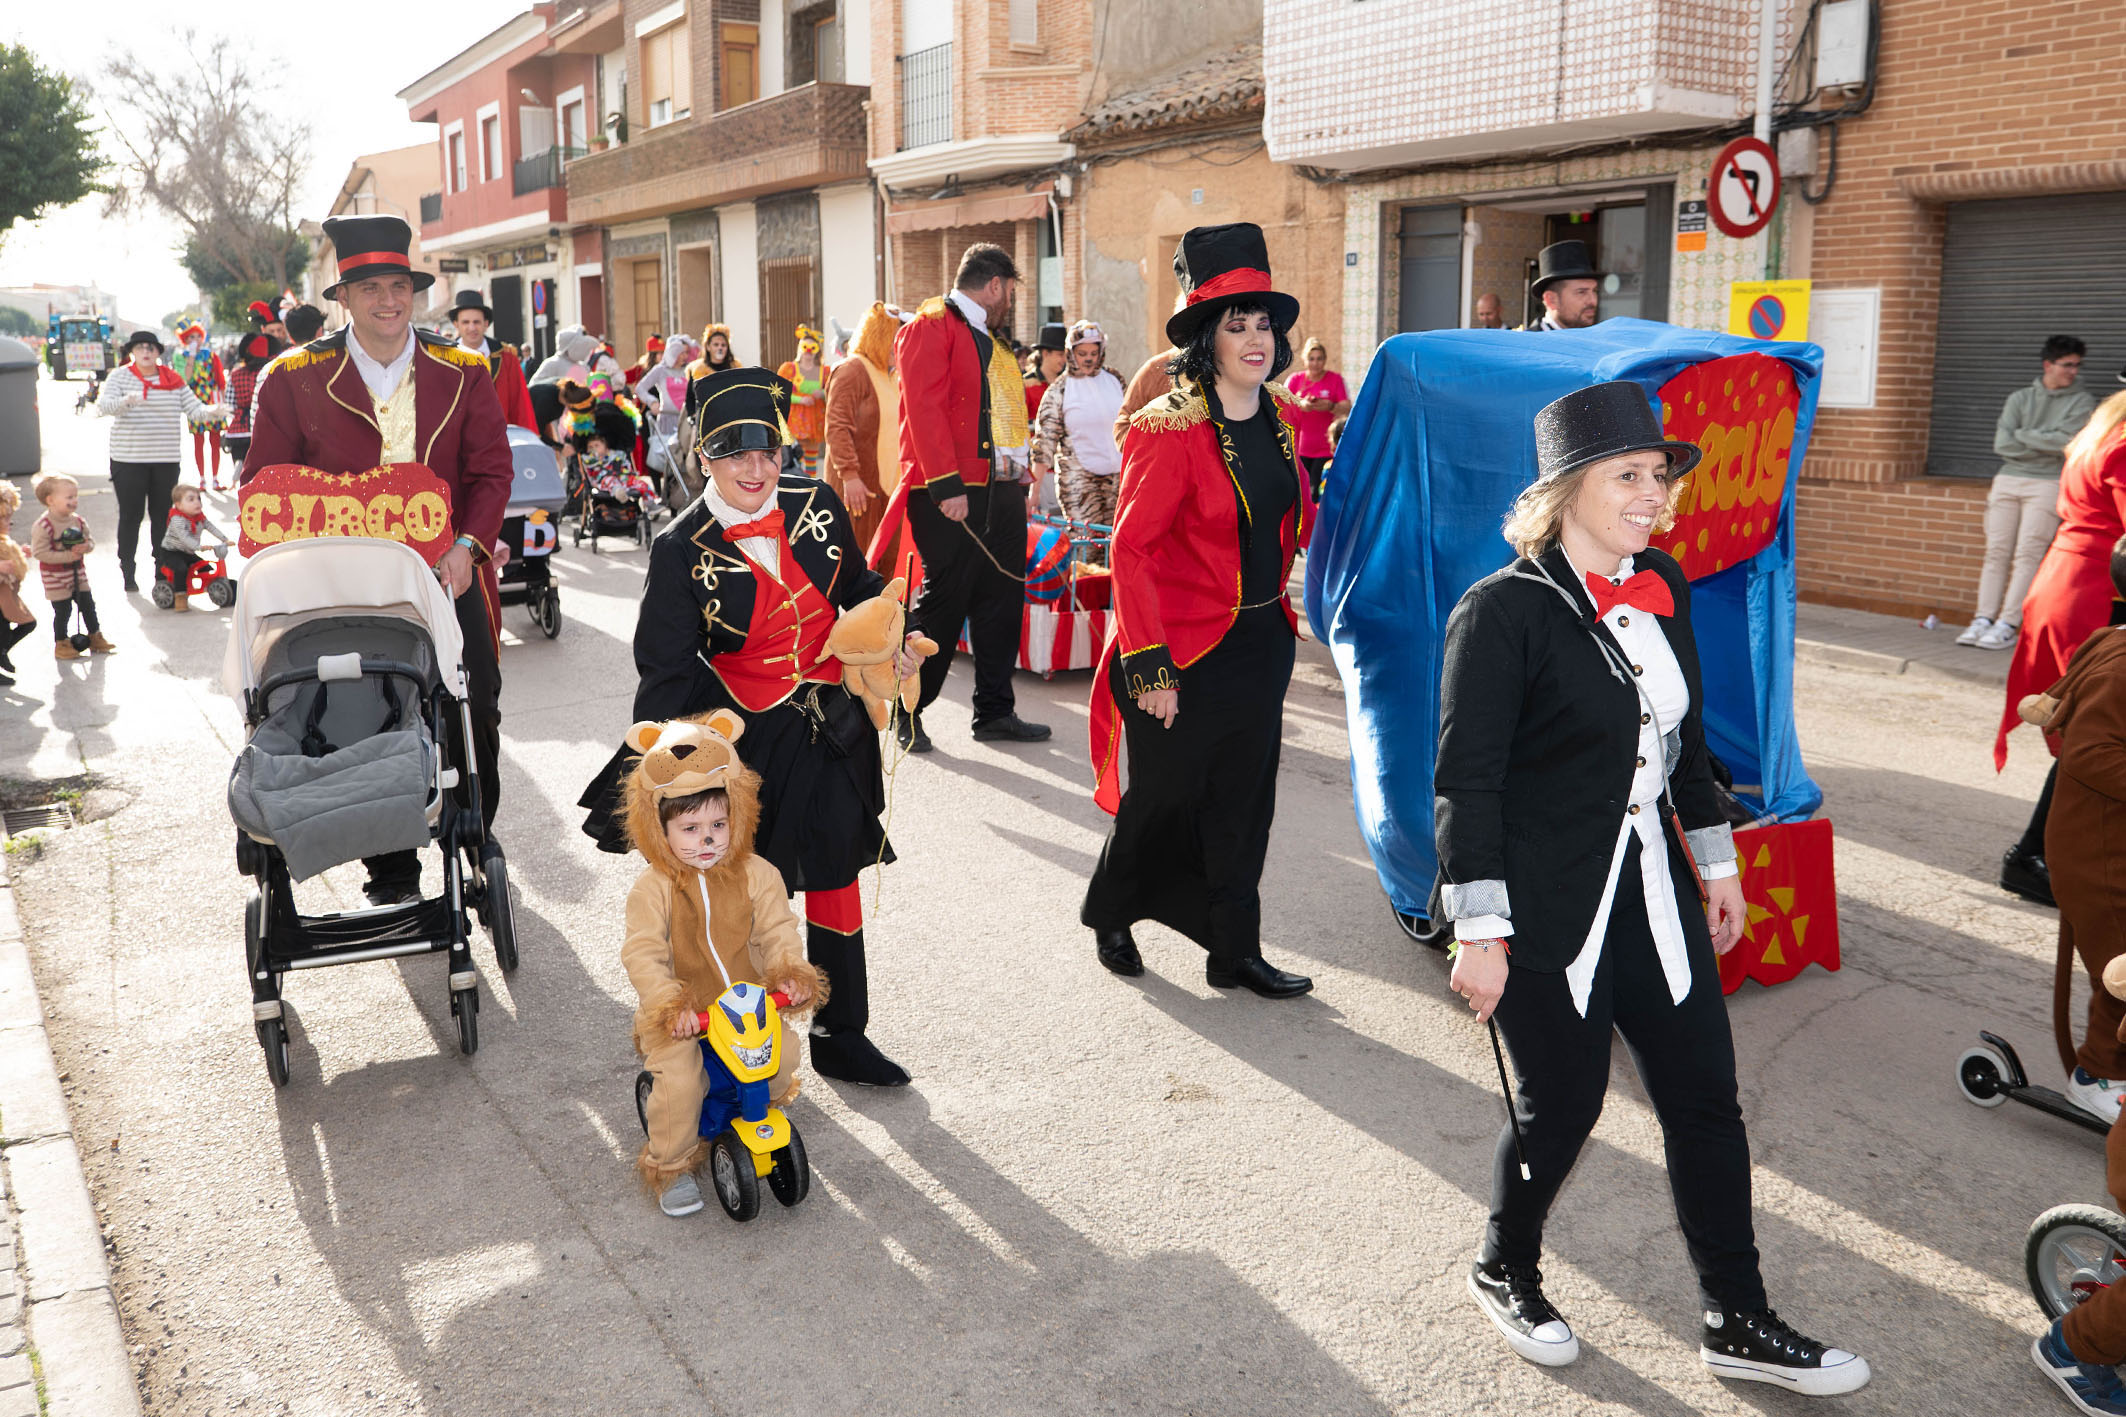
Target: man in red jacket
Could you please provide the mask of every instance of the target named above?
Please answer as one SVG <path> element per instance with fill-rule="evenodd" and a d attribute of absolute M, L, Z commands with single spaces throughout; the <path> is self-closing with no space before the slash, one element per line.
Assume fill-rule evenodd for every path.
<path fill-rule="evenodd" d="M 517 351 L 505 344 L 498 344 L 487 337 L 494 313 L 478 290 L 456 292 L 451 312 L 452 323 L 457 332 L 460 347 L 483 357 L 487 362 L 507 422 L 534 431 L 538 431 L 538 422 L 533 409 L 526 378 Z"/>
<path fill-rule="evenodd" d="M 1020 652 L 1027 537 L 1027 486 L 1012 468 L 997 466 L 990 414 L 994 395 L 1023 398 L 1021 380 L 1009 349 L 1006 322 L 1019 274 L 1008 252 L 983 242 L 964 252 L 952 293 L 926 302 L 895 339 L 895 364 L 900 384 L 900 454 L 909 526 L 923 561 L 923 583 L 912 609 L 913 620 L 942 648 L 922 666 L 920 698 L 914 715 L 896 713 L 899 742 L 913 752 L 931 748 L 919 716 L 940 693 L 965 624 L 974 659 L 973 736 L 978 740 L 1041 741 L 1052 731 L 1017 716 L 1012 681 Z M 1001 342 L 1002 379 L 994 377 Z"/>
<path fill-rule="evenodd" d="M 350 324 L 285 356 L 259 388 L 244 479 L 273 464 L 297 464 L 336 474 L 357 474 L 394 461 L 424 464 L 448 486 L 457 541 L 433 568 L 456 602 L 473 723 L 472 756 L 479 775 L 482 811 L 491 825 L 499 796 L 498 588 L 490 551 L 496 544 L 514 475 L 503 416 L 486 360 L 445 338 L 416 331 L 412 325 L 413 295 L 433 281 L 408 263 L 411 229 L 398 217 L 329 218 L 323 226 L 338 256 L 338 281 L 324 292 L 347 310 Z M 408 850 L 368 859 L 370 900 L 385 905 L 419 897 L 419 857 Z"/>

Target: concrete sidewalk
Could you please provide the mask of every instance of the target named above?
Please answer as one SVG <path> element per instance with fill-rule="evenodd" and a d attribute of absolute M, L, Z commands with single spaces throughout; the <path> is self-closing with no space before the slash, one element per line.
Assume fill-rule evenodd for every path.
<path fill-rule="evenodd" d="M 1956 645 L 1955 638 L 1963 626 L 1946 623 L 1931 631 L 1917 621 L 1862 611 L 1804 603 L 1797 608 L 1796 660 L 1835 668 L 1891 675 L 1909 674 L 2004 688 L 2013 651 L 1990 651 Z"/>

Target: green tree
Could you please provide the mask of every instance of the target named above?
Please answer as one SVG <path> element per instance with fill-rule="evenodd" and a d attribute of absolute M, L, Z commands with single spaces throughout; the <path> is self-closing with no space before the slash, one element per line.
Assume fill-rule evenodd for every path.
<path fill-rule="evenodd" d="M 13 306 L 0 306 L 0 335 L 26 338 L 44 335 L 47 330 L 38 324 L 30 315 Z"/>
<path fill-rule="evenodd" d="M 0 44 L 0 132 L 8 136 L 0 145 L 0 240 L 17 221 L 33 221 L 48 209 L 68 205 L 88 195 L 107 190 L 98 180 L 106 168 L 82 94 L 67 76 L 39 67 L 25 46 Z"/>
<path fill-rule="evenodd" d="M 236 282 L 208 292 L 213 325 L 217 328 L 230 328 L 248 332 L 253 329 L 249 307 L 252 302 L 260 300 L 271 301 L 281 295 L 281 284 L 273 282 Z"/>

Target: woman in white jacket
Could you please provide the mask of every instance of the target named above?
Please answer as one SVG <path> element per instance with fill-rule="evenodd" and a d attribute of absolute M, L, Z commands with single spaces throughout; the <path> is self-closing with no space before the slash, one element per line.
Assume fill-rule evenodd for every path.
<path fill-rule="evenodd" d="M 150 556 L 168 517 L 173 490 L 178 480 L 188 416 L 203 421 L 226 417 L 226 409 L 202 403 L 173 369 L 162 363 L 163 343 L 153 331 L 141 329 L 128 336 L 121 352 L 126 362 L 106 379 L 96 404 L 100 412 L 115 419 L 109 447 L 110 473 L 119 508 L 118 553 L 125 592 L 138 593 L 135 562 L 143 517 L 148 518 Z"/>

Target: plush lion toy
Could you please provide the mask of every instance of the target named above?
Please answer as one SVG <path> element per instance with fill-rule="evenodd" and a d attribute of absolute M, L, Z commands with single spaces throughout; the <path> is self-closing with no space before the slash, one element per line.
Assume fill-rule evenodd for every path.
<path fill-rule="evenodd" d="M 850 609 L 834 624 L 817 663 L 834 656 L 843 662 L 843 686 L 864 704 L 876 729 L 886 728 L 892 702 L 897 696 L 906 712 L 914 711 L 919 691 L 918 675 L 899 680 L 893 668 L 895 653 L 902 646 L 906 630 L 905 577 L 897 577 L 888 583 L 883 593 Z M 907 645 L 923 658 L 936 654 L 939 647 L 935 641 L 920 635 Z"/>

